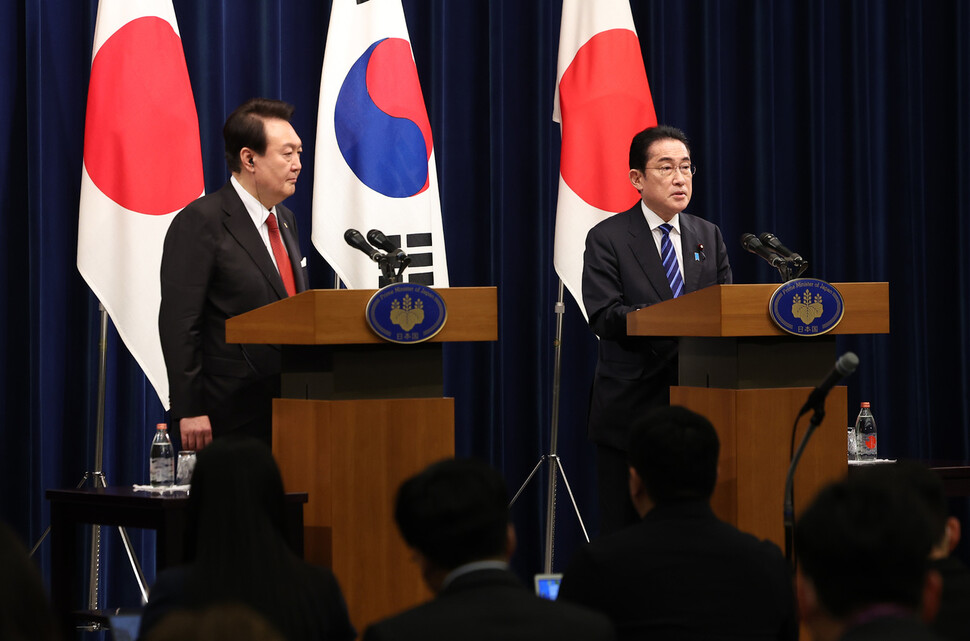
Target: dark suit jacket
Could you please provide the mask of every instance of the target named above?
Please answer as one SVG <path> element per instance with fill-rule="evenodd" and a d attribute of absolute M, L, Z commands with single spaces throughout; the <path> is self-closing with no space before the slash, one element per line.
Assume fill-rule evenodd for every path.
<path fill-rule="evenodd" d="M 363 641 L 404 641 L 408 640 L 463 641 L 571 641 L 596 641 L 614 638 L 612 626 L 605 617 L 582 608 L 541 599 L 528 590 L 509 572 L 496 569 L 485 569 L 459 576 L 432 600 L 402 613 L 371 625 L 364 633 Z"/>
<path fill-rule="evenodd" d="M 672 295 L 653 236 L 638 202 L 633 208 L 608 218 L 592 228 L 587 235 L 583 275 L 583 298 L 591 329 L 600 337 L 598 360 L 590 405 L 589 435 L 592 440 L 625 451 L 630 418 L 641 414 L 649 408 L 669 403 L 669 385 L 676 384 L 677 346 L 674 340 L 631 338 L 626 336 L 626 316 L 631 311 L 670 299 Z M 685 289 L 687 293 L 718 284 L 732 283 L 732 275 L 725 246 L 717 225 L 681 212 L 680 221 Z"/>
<path fill-rule="evenodd" d="M 772 542 L 762 541 L 717 519 L 706 502 L 696 501 L 655 507 L 637 524 L 598 539 L 580 549 L 567 566 L 559 591 L 559 601 L 577 603 L 606 614 L 615 623 L 618 639 L 636 639 L 692 641 L 716 639 L 746 641 L 769 640 L 796 640 L 798 635 L 791 575 L 781 551 Z"/>
<path fill-rule="evenodd" d="M 215 436 L 227 433 L 258 417 L 262 421 L 271 415 L 271 398 L 279 392 L 280 346 L 227 344 L 225 340 L 226 319 L 281 299 L 287 295 L 276 265 L 233 186 L 227 182 L 222 188 L 191 203 L 174 218 L 165 238 L 160 274 L 162 296 L 159 317 L 160 337 L 170 385 L 171 420 L 175 429 L 182 417 L 209 415 Z M 295 218 L 292 212 L 279 204 L 276 208 L 281 235 L 291 261 L 297 292 L 307 289 L 307 277 L 303 267 Z"/>

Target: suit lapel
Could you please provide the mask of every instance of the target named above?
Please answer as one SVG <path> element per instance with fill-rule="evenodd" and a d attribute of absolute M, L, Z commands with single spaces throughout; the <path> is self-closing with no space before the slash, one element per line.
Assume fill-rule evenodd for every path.
<path fill-rule="evenodd" d="M 626 213 L 629 219 L 628 231 L 631 236 L 630 247 L 637 261 L 657 294 L 659 300 L 667 300 L 673 297 L 669 282 L 664 271 L 656 243 L 638 202 L 633 208 Z"/>
<path fill-rule="evenodd" d="M 689 216 L 680 213 L 680 225 L 685 286 L 684 293 L 696 291 L 699 285 L 702 273 L 704 256 L 699 246 L 699 238 L 693 222 Z M 695 260 L 695 253 L 699 255 Z"/>
<path fill-rule="evenodd" d="M 293 215 L 291 211 L 278 205 L 277 209 L 281 235 L 289 257 L 294 278 L 295 286 L 297 293 L 303 292 L 307 289 L 308 285 L 306 281 L 302 263 L 302 255 L 300 250 L 298 236 L 295 229 L 293 221 Z"/>
<path fill-rule="evenodd" d="M 287 294 L 278 271 L 269 253 L 252 220 L 231 183 L 227 183 L 221 191 L 223 195 L 224 224 L 227 230 L 239 244 L 249 255 L 280 298 L 286 298 Z"/>

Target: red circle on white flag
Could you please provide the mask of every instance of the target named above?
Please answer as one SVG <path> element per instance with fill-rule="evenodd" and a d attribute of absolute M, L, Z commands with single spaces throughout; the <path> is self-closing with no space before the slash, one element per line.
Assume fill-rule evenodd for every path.
<path fill-rule="evenodd" d="M 568 186 L 588 204 L 609 212 L 624 211 L 633 205 L 638 197 L 628 178 L 629 171 L 628 162 L 630 143 L 635 133 L 658 124 L 636 34 L 628 29 L 612 29 L 595 35 L 579 49 L 559 82 L 562 131 L 561 175 Z"/>
<path fill-rule="evenodd" d="M 98 51 L 92 64 L 85 126 L 84 163 L 91 180 L 111 200 L 132 211 L 153 215 L 167 214 L 182 208 L 202 193 L 204 186 L 198 120 L 180 38 L 166 20 L 150 16 L 136 19 L 126 24 L 108 38 Z"/>

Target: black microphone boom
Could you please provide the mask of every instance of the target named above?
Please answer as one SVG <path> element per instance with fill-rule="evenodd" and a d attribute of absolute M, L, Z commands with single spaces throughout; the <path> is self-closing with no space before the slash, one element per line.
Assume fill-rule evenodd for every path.
<path fill-rule="evenodd" d="M 774 267 L 779 270 L 787 268 L 787 262 L 780 254 L 762 244 L 760 240 L 753 234 L 746 233 L 741 236 L 741 242 L 744 249 L 761 257 Z"/>
<path fill-rule="evenodd" d="M 378 263 L 382 257 L 382 253 L 368 243 L 359 231 L 351 228 L 345 231 L 344 236 L 346 242 L 353 247 L 368 255 L 370 259 Z"/>
<path fill-rule="evenodd" d="M 387 238 L 385 234 L 379 230 L 375 229 L 371 229 L 366 236 L 368 242 L 373 246 L 381 248 L 389 254 L 396 256 L 400 261 L 406 257 L 406 253 Z"/>
<path fill-rule="evenodd" d="M 805 262 L 803 257 L 784 246 L 776 236 L 768 232 L 764 232 L 759 236 L 761 243 L 780 254 L 787 259 L 791 260 L 797 267 Z"/>
<path fill-rule="evenodd" d="M 384 233 L 376 229 L 371 229 L 367 234 L 367 241 L 372 245 L 380 248 L 384 250 L 390 255 L 394 256 L 398 261 L 406 266 L 410 264 L 410 259 L 404 251 L 388 239 Z"/>
<path fill-rule="evenodd" d="M 822 383 L 812 391 L 804 405 L 799 412 L 800 416 L 813 409 L 817 410 L 822 406 L 827 395 L 834 386 L 844 378 L 852 374 L 858 366 L 859 362 L 858 357 L 851 351 L 845 353 L 837 360 L 833 369 Z"/>
<path fill-rule="evenodd" d="M 380 230 L 372 229 L 366 234 L 367 241 L 373 245 L 373 246 L 378 247 L 389 253 L 393 253 L 399 249 L 396 245 L 389 240 Z"/>

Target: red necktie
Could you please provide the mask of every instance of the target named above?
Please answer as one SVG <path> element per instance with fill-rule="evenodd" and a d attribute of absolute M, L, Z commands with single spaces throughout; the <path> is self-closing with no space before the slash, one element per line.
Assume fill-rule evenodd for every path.
<path fill-rule="evenodd" d="M 292 296 L 296 294 L 295 284 L 291 264 L 287 253 L 281 238 L 275 214 L 270 212 L 267 220 L 270 242 L 276 263 L 284 285 L 288 295 Z"/>

